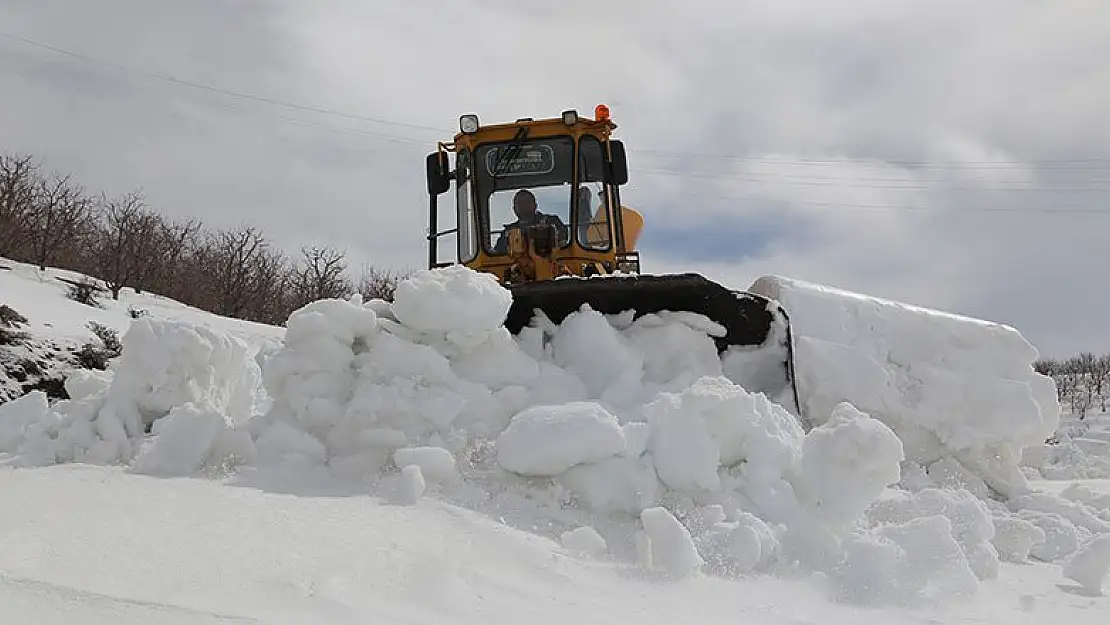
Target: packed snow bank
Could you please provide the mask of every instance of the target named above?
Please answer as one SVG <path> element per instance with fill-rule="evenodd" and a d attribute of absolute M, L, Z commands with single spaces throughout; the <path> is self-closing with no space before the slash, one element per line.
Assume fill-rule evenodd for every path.
<path fill-rule="evenodd" d="M 1052 440 L 1043 444 L 1026 447 L 1022 453 L 1021 466 L 1035 477 L 1053 480 L 1100 479 L 1110 478 L 1110 414 L 1088 414 L 1082 419 L 1069 413 L 1061 424 Z"/>
<path fill-rule="evenodd" d="M 845 400 L 890 426 L 904 442 L 908 459 L 925 466 L 953 456 L 991 487 L 1007 496 L 1027 490 L 1026 480 L 1018 467 L 1023 447 L 1044 443 L 1059 425 L 1060 408 L 1053 379 L 1035 372 L 1032 366 L 1039 354 L 1019 332 L 1007 326 L 776 276 L 765 276 L 756 281 L 750 290 L 780 301 L 789 313 L 796 343 L 796 358 L 800 390 L 805 411 L 816 423 L 828 417 L 833 406 Z"/>
<path fill-rule="evenodd" d="M 180 476 L 252 465 L 255 471 L 324 473 L 401 504 L 435 496 L 563 541 L 571 551 L 636 559 L 646 569 L 677 577 L 703 572 L 726 575 L 805 570 L 824 573 L 836 595 L 846 600 L 883 602 L 963 596 L 997 573 L 1000 559 L 1050 553 L 1053 561 L 1071 555 L 1102 529 L 1085 503 L 1032 497 L 991 503 L 974 450 L 1019 449 L 1027 433 L 1019 423 L 1007 439 L 992 419 L 963 429 L 898 403 L 918 396 L 914 409 L 940 405 L 930 394 L 953 392 L 950 379 L 934 371 L 894 394 L 824 392 L 809 408 L 817 426 L 807 433 L 786 408 L 741 386 L 746 371 L 721 365 L 707 319 L 690 315 L 604 316 L 585 307 L 556 325 L 542 318 L 515 338 L 500 325 L 511 301 L 495 280 L 463 268 L 420 272 L 400 286 L 397 302 L 332 299 L 313 302 L 291 315 L 282 347 L 258 361 L 238 339 L 184 324 L 143 320 L 125 334 L 123 355 L 105 375 L 70 379 L 72 400 L 50 406 L 39 396 L 11 408 L 19 425 L 0 432 L 11 463 L 122 462 L 141 472 Z M 912 462 L 921 451 L 919 432 L 898 419 L 920 416 L 938 431 L 928 471 Z M 849 361 L 829 363 L 828 373 L 851 370 Z M 1005 406 L 1029 407 L 1007 395 Z"/>
<path fill-rule="evenodd" d="M 111 463 L 136 461 L 136 469 L 157 473 L 189 474 L 203 466 L 216 446 L 235 453 L 251 443 L 232 430 L 253 418 L 265 401 L 259 392 L 259 370 L 245 341 L 208 328 L 179 321 L 149 320 L 137 319 L 122 339 L 123 353 L 105 372 L 78 370 L 64 382 L 70 398 L 48 406 L 45 394 L 37 391 L 0 408 L 4 412 L 17 413 L 0 432 L 0 452 L 11 454 L 10 463 L 30 466 L 69 462 Z"/>
<path fill-rule="evenodd" d="M 30 390 L 41 389 L 56 397 L 61 394 L 62 381 L 74 371 L 86 367 L 77 355 L 85 344 L 101 345 L 100 337 L 92 332 L 89 324 L 94 323 L 121 334 L 125 333 L 135 321 L 134 314 L 150 320 L 185 322 L 189 325 L 202 325 L 244 341 L 254 349 L 266 349 L 280 342 L 285 328 L 216 315 L 150 292 L 137 293 L 131 288 L 123 288 L 116 300 L 103 291 L 96 293 L 96 306 L 83 303 L 70 298 L 71 284 L 90 280 L 97 285 L 101 281 L 73 272 L 49 267 L 42 271 L 36 266 L 16 262 L 0 257 L 0 306 L 8 307 L 25 319 L 11 328 L 26 336 L 15 342 L 5 342 L 0 336 L 0 403 L 21 396 Z M 4 334 L 4 323 L 0 320 L 0 335 Z"/>

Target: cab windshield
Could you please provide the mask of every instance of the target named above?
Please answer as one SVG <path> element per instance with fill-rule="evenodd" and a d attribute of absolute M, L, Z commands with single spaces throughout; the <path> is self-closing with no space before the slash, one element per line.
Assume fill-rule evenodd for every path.
<path fill-rule="evenodd" d="M 573 136 L 560 136 L 533 140 L 511 141 L 480 145 L 474 153 L 473 171 L 482 244 L 487 254 L 497 255 L 506 253 L 507 232 L 511 229 L 546 223 L 555 226 L 557 235 L 556 246 L 566 248 L 575 237 L 582 246 L 605 250 L 608 246 L 608 231 L 604 210 L 600 210 L 603 188 L 601 181 L 601 143 L 592 137 L 584 137 L 577 155 Z M 579 159 L 580 184 L 575 192 L 573 163 L 575 158 Z M 573 218 L 576 206 L 579 213 L 578 218 Z"/>

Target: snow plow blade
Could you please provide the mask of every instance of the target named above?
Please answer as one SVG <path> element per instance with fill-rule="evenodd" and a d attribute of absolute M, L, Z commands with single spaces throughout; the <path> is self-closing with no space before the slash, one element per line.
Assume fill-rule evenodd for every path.
<path fill-rule="evenodd" d="M 725 328 L 725 335 L 713 337 L 721 356 L 742 361 L 744 385 L 751 392 L 762 392 L 799 416 L 790 324 L 786 311 L 775 301 L 757 294 L 729 289 L 698 274 L 688 273 L 669 275 L 643 275 L 579 278 L 575 277 L 509 286 L 514 299 L 504 323 L 514 335 L 529 325 L 538 310 L 557 324 L 586 304 L 592 309 L 608 316 L 634 309 L 636 317 L 664 311 L 697 313 Z"/>

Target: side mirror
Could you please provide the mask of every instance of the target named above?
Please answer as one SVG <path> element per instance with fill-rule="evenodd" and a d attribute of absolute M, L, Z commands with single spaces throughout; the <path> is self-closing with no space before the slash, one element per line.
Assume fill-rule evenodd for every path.
<path fill-rule="evenodd" d="M 608 170 L 609 182 L 616 185 L 625 185 L 628 181 L 628 169 L 625 149 L 623 143 L 618 140 L 611 140 L 610 145 L 612 156 L 612 160 L 609 164 Z"/>
<path fill-rule="evenodd" d="M 446 192 L 450 189 L 450 173 L 448 156 L 446 152 L 438 151 L 428 155 L 426 161 L 427 186 L 429 195 L 437 196 Z"/>

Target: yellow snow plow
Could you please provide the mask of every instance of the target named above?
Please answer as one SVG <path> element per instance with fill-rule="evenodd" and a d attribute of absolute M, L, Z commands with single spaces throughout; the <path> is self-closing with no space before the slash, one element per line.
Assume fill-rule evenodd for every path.
<path fill-rule="evenodd" d="M 644 222 L 640 213 L 621 204 L 620 189 L 629 180 L 624 144 L 611 136 L 616 127 L 603 104 L 590 120 L 569 109 L 556 118 L 481 125 L 476 115 L 462 115 L 458 134 L 426 157 L 429 198 L 428 267 L 458 264 L 495 275 L 514 297 L 504 324 L 516 334 L 542 314 L 556 324 L 585 305 L 603 314 L 700 313 L 719 325 L 715 338 L 724 374 L 751 392 L 760 392 L 793 413 L 806 431 L 826 422 L 844 400 L 891 426 L 906 444 L 907 459 L 930 465 L 949 452 L 999 492 L 1017 492 L 1023 479 L 1016 465 L 1023 447 L 1043 442 L 1055 430 L 1060 411 L 1053 380 L 1033 371 L 1037 350 L 1013 327 L 778 276 L 760 276 L 745 290 L 734 290 L 694 273 L 666 275 L 642 274 L 636 242 Z M 454 227 L 440 230 L 437 200 L 454 188 Z M 440 239 L 452 234 L 457 238 L 453 261 L 439 260 Z"/>
<path fill-rule="evenodd" d="M 429 196 L 428 265 L 432 269 L 458 263 L 496 276 L 514 295 L 505 324 L 515 334 L 528 325 L 539 311 L 556 324 L 585 305 L 606 315 L 633 310 L 637 316 L 665 311 L 701 313 L 725 329 L 715 338 L 720 353 L 739 354 L 752 371 L 744 375 L 746 387 L 799 408 L 789 318 L 778 302 L 758 294 L 730 289 L 697 274 L 641 275 L 636 242 L 644 222 L 641 213 L 620 203 L 620 190 L 629 178 L 624 144 L 611 136 L 616 128 L 605 105 L 598 105 L 591 120 L 570 109 L 555 118 L 482 125 L 475 114 L 461 116 L 459 131 L 451 142 L 441 142 L 425 161 Z M 440 230 L 438 200 L 454 187 L 454 227 Z M 457 243 L 453 261 L 439 260 L 439 239 L 452 235 Z"/>

